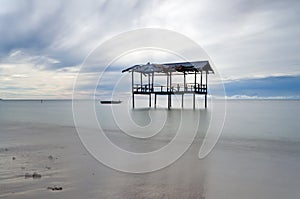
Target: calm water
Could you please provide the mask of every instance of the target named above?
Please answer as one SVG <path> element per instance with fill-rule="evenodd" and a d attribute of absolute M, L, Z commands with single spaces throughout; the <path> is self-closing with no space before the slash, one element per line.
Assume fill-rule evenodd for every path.
<path fill-rule="evenodd" d="M 156 150 L 167 144 L 175 135 L 182 121 L 187 125 L 183 130 L 187 134 L 196 129 L 196 139 L 186 153 L 173 164 L 168 167 L 158 171 L 145 174 L 130 174 L 118 172 L 105 166 L 96 160 L 86 151 L 78 138 L 74 125 L 71 101 L 4 101 L 0 101 L 0 198 L 76 198 L 209 198 L 213 199 L 230 198 L 234 199 L 247 198 L 299 198 L 299 190 L 300 176 L 299 172 L 300 160 L 300 124 L 299 120 L 300 106 L 300 101 L 250 100 L 227 101 L 226 117 L 224 128 L 218 143 L 207 157 L 203 159 L 198 158 L 200 143 L 209 126 L 214 130 L 222 121 L 222 111 L 216 108 L 221 102 L 217 101 L 209 105 L 209 109 L 199 109 L 194 111 L 189 108 L 190 103 L 186 103 L 187 110 L 175 109 L 168 111 L 164 108 L 152 109 L 144 108 L 126 110 L 126 102 L 119 105 L 107 106 L 101 105 L 98 101 L 94 104 L 95 112 L 101 126 L 109 138 L 120 147 L 130 151 L 139 152 L 147 152 Z M 82 112 L 82 123 L 77 124 L 81 128 L 93 131 L 99 127 L 91 123 L 93 115 L 85 114 L 88 106 L 87 101 L 80 101 L 79 108 Z M 37 180 L 23 178 L 26 172 L 39 172 L 44 176 Z M 63 191 L 54 193 L 46 189 L 53 185 L 63 186 Z M 136 126 L 129 125 L 128 115 L 135 121 Z M 133 136 L 149 136 L 149 139 L 137 139 Z M 211 122 L 212 115 L 215 114 L 217 123 Z M 129 163 L 120 156 L 120 163 Z M 154 123 L 156 127 L 163 127 L 156 129 L 151 127 Z M 53 160 L 48 159 L 49 154 L 53 156 Z M 124 134 L 127 130 L 130 136 Z M 167 104 L 163 103 L 162 108 Z M 16 156 L 16 160 L 11 159 Z"/>
<path fill-rule="evenodd" d="M 300 112 L 300 101 L 282 100 L 229 100 L 227 103 L 225 123 L 222 133 L 223 138 L 263 139 L 294 141 L 300 141 L 300 124 L 299 120 Z M 74 126 L 72 111 L 72 101 L 45 101 L 42 103 L 39 101 L 0 101 L 0 123 L 3 125 L 7 123 L 15 123 L 15 122 L 31 124 L 49 124 L 61 126 Z M 96 102 L 95 104 L 96 114 L 103 129 L 107 131 L 116 131 L 119 129 L 115 124 L 110 105 L 102 105 Z M 181 109 L 167 111 L 163 109 L 154 110 L 153 107 L 150 111 L 153 117 L 159 116 L 161 114 L 167 114 L 170 121 L 167 125 L 170 128 L 177 128 L 176 124 L 181 118 Z M 151 122 L 151 118 L 147 109 L 138 109 L 130 113 L 138 125 L 145 126 Z M 209 123 L 210 111 L 206 111 L 202 109 L 197 111 L 201 116 L 201 125 L 202 130 L 206 130 Z M 118 111 L 118 115 L 125 111 L 121 108 L 127 105 L 122 104 L 120 105 L 114 105 Z M 87 118 L 87 126 L 89 118 Z M 84 108 L 84 101 L 82 103 Z"/>

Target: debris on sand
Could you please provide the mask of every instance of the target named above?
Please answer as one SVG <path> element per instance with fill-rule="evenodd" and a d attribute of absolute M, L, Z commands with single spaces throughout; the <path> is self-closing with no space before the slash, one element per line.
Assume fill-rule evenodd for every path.
<path fill-rule="evenodd" d="M 42 175 L 38 173 L 34 172 L 33 174 L 27 173 L 25 174 L 25 178 L 29 178 L 38 179 L 42 177 Z"/>
<path fill-rule="evenodd" d="M 49 155 L 48 158 L 49 160 L 53 160 L 54 159 L 52 155 Z"/>
<path fill-rule="evenodd" d="M 10 150 L 7 148 L 0 148 L 0 152 L 5 151 L 6 152 Z"/>
<path fill-rule="evenodd" d="M 32 176 L 34 178 L 41 178 L 42 176 L 42 175 L 35 172 L 34 172 Z"/>
<path fill-rule="evenodd" d="M 12 157 L 12 160 L 16 160 L 16 157 Z"/>
<path fill-rule="evenodd" d="M 60 191 L 64 189 L 62 187 L 54 186 L 50 186 L 46 188 L 49 190 L 56 191 Z"/>
<path fill-rule="evenodd" d="M 49 166 L 44 167 L 49 170 L 52 168 Z"/>

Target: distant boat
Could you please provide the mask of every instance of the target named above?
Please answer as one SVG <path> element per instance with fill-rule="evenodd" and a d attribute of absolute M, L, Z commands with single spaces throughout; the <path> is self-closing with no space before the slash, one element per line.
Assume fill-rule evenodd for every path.
<path fill-rule="evenodd" d="M 119 104 L 123 101 L 117 100 L 119 101 L 107 100 L 103 100 L 99 102 L 102 104 Z"/>

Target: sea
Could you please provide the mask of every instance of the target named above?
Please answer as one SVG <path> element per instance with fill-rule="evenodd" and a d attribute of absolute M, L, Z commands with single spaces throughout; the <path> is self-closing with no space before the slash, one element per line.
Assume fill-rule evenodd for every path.
<path fill-rule="evenodd" d="M 196 105 L 196 110 L 192 109 L 192 101 L 187 100 L 182 108 L 179 100 L 174 102 L 170 110 L 166 109 L 166 102 L 162 101 L 156 108 L 148 106 L 146 98 L 143 102 L 136 102 L 136 107 L 132 110 L 131 101 L 124 101 L 120 104 L 101 104 L 99 100 L 0 100 L 0 198 L 50 198 L 54 197 L 65 198 L 194 198 L 299 198 L 300 169 L 300 100 L 211 100 L 205 110 L 202 98 Z M 120 149 L 134 153 L 153 153 L 165 148 L 175 139 L 174 149 L 160 157 L 156 156 L 137 163 L 125 155 L 119 155 L 109 148 L 103 140 L 108 139 Z M 41 172 L 42 179 L 29 179 L 24 177 L 25 173 Z M 92 133 L 102 131 L 105 135 L 102 140 L 97 140 Z M 55 192 L 47 187 L 62 186 L 64 190 Z M 106 155 L 102 156 L 95 153 L 104 151 Z"/>

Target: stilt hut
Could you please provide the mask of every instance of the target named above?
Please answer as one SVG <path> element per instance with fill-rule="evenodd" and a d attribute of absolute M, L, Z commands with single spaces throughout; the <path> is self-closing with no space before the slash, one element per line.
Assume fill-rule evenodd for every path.
<path fill-rule="evenodd" d="M 181 103 L 183 108 L 185 94 L 193 94 L 193 107 L 195 110 L 195 95 L 204 95 L 204 105 L 206 109 L 207 107 L 208 76 L 208 74 L 213 74 L 214 72 L 210 65 L 208 61 L 197 61 L 193 62 L 169 63 L 159 64 L 149 63 L 142 65 L 135 65 L 126 69 L 121 72 L 130 72 L 132 75 L 132 103 L 133 109 L 135 106 L 135 95 L 149 95 L 149 107 L 151 107 L 151 96 L 154 95 L 154 107 L 156 107 L 157 95 L 166 95 L 168 98 L 168 109 L 171 109 L 172 95 L 181 95 L 182 99 Z M 165 76 L 166 80 L 166 85 L 155 85 L 155 76 Z M 181 83 L 173 83 L 171 78 L 175 75 L 179 75 L 183 76 Z M 140 81 L 135 80 L 135 73 L 140 73 Z M 187 79 L 193 79 L 193 82 L 187 82 Z M 191 76 L 194 78 L 187 78 Z"/>

